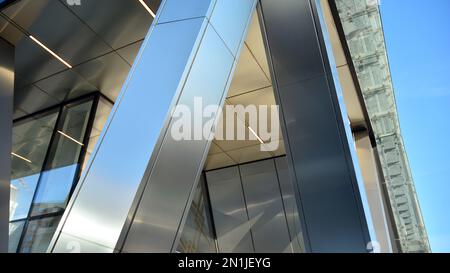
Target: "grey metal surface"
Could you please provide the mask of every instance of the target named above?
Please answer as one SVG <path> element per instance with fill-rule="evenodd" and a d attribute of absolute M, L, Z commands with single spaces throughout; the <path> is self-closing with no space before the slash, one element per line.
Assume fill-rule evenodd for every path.
<path fill-rule="evenodd" d="M 274 160 L 266 160 L 240 166 L 243 189 L 250 221 L 253 223 L 251 227 L 254 245 L 256 253 L 293 253 L 290 235 L 288 229 L 287 220 L 282 200 L 281 193 L 276 170 Z"/>
<path fill-rule="evenodd" d="M 282 196 L 283 203 L 288 225 L 292 248 L 294 253 L 301 253 L 305 252 L 305 246 L 303 237 L 304 235 L 302 231 L 301 221 L 302 217 L 300 217 L 299 210 L 297 204 L 293 185 L 293 181 L 290 176 L 286 157 L 280 157 L 275 159 L 275 163 Z"/>
<path fill-rule="evenodd" d="M 254 248 L 253 241 L 250 229 L 250 226 L 246 203 L 244 198 L 239 170 L 239 167 L 232 167 L 205 173 L 208 186 L 210 197 L 214 223 L 216 228 L 219 253 L 254 253 Z"/>
<path fill-rule="evenodd" d="M 80 191 L 73 200 L 73 207 L 68 210 L 69 216 L 62 232 L 114 249 L 139 185 L 165 122 L 169 114 L 174 95 L 186 70 L 186 64 L 192 57 L 194 44 L 198 37 L 199 30 L 203 27 L 203 19 L 197 19 L 181 25 L 178 29 L 176 25 L 163 25 L 158 28 L 152 27 L 149 37 L 145 41 L 138 60 L 135 64 L 133 71 L 124 87 L 120 100 L 115 106 L 100 140 L 97 151 L 94 151 L 90 165 L 80 181 Z M 132 160 L 134 164 L 123 164 L 123 160 Z M 153 98 L 158 98 L 157 102 L 148 107 Z M 185 42 L 191 47 L 179 47 Z M 124 140 L 128 136 L 130 140 Z"/>
<path fill-rule="evenodd" d="M 217 235 L 218 248 L 220 253 L 244 252 L 257 253 L 298 253 L 305 252 L 300 220 L 293 190 L 287 167 L 286 157 L 284 156 L 225 168 L 207 171 L 206 176 L 215 228 Z"/>
<path fill-rule="evenodd" d="M 126 252 L 173 252 L 190 203 L 191 195 L 203 166 L 203 162 L 209 146 L 209 141 L 187 141 L 175 142 L 168 133 L 172 125 L 171 110 L 179 103 L 192 105 L 194 96 L 201 96 L 206 104 L 211 103 L 222 104 L 235 63 L 237 52 L 230 52 L 208 20 L 209 8 L 204 16 L 170 22 L 158 23 L 158 17 L 171 18 L 169 4 L 181 4 L 185 1 L 169 0 L 163 2 L 130 74 L 123 88 L 98 144 L 82 177 L 54 239 L 53 252 L 67 252 L 67 244 L 76 244 L 81 252 L 86 251 L 91 252 L 93 244 L 100 246 L 100 251 L 117 249 Z M 246 17 L 229 19 L 249 22 L 251 9 Z M 240 29 L 234 29 L 244 37 L 247 24 Z M 212 8 L 216 1 L 208 1 Z M 134 164 L 123 164 L 130 160 Z"/>
<path fill-rule="evenodd" d="M 149 26 L 152 19 L 151 17 L 138 1 L 120 0 L 103 0 L 85 1 L 80 5 L 69 5 L 67 0 L 60 0 L 65 5 L 83 22 L 91 29 L 95 32 L 98 37 L 115 50 L 128 46 L 132 42 L 144 39 L 148 31 Z M 161 0 L 147 0 L 146 2 L 152 11 L 156 12 Z"/>
<path fill-rule="evenodd" d="M 335 85 L 323 38 L 315 1 L 304 0 L 300 1 L 288 0 L 277 1 L 261 0 L 261 6 L 272 69 L 276 98 L 281 107 L 283 132 L 291 175 L 294 180 L 295 192 L 299 206 L 302 210 L 307 252 L 367 252 L 366 246 L 371 240 L 369 234 L 348 141 L 342 116 Z"/>
<path fill-rule="evenodd" d="M 13 100 L 14 92 L 14 47 L 0 38 L 0 140 L 1 138 L 0 145 L 0 253 L 8 252 L 9 229 L 10 189 L 11 163 L 12 129 Z"/>
<path fill-rule="evenodd" d="M 356 177 L 357 197 L 360 203 L 368 231 L 370 239 L 366 246 L 367 250 L 373 252 L 372 246 L 377 240 L 376 232 L 375 232 L 372 215 L 370 208 L 366 189 L 357 153 L 353 132 L 354 128 L 349 114 L 350 102 L 344 98 L 344 94 L 343 87 L 345 83 L 341 81 L 336 62 L 329 30 L 325 18 L 325 11 L 321 0 L 314 0 L 315 5 L 311 6 L 315 11 L 317 22 L 321 39 L 323 42 L 323 48 L 325 49 L 328 63 L 331 71 L 331 80 L 333 81 L 337 98 L 340 116 L 343 122 L 342 126 L 346 136 L 342 139 L 347 143 L 351 163 L 349 172 L 354 172 Z M 368 131 L 372 127 L 368 126 Z M 359 126 L 363 126 L 361 122 Z"/>
<path fill-rule="evenodd" d="M 136 45 L 144 39 L 153 18 L 138 1 L 120 0 L 105 0 L 85 1 L 80 5 L 69 5 L 67 1 L 61 0 L 22 0 L 8 6 L 0 12 L 0 36 L 16 46 L 16 86 L 18 95 L 14 103 L 14 119 L 82 95 L 99 90 L 112 101 L 116 99 L 128 74 L 133 61 L 139 49 Z M 74 69 L 69 69 L 40 47 L 29 38 L 29 34 L 33 35 L 49 48 L 71 64 Z M 146 0 L 152 10 L 156 12 L 161 0 Z M 30 98 L 37 98 L 34 103 L 30 103 Z"/>
<path fill-rule="evenodd" d="M 150 163 L 143 181 L 144 185 L 143 193 L 138 192 L 130 215 L 133 219 L 129 226 L 125 224 L 123 246 L 119 243 L 117 248 L 124 252 L 172 252 L 176 250 L 181 232 L 191 204 L 193 194 L 204 165 L 211 141 L 207 139 L 201 140 L 184 140 L 176 141 L 170 133 L 172 126 L 177 123 L 175 119 L 168 118 L 169 126 L 161 132 L 162 139 L 161 144 L 156 147 L 154 154 L 154 161 Z M 246 10 L 239 16 L 229 17 L 229 22 L 240 22 L 236 24 L 230 24 L 230 31 L 240 36 L 239 43 L 235 49 L 229 50 L 226 46 L 226 42 L 231 39 L 221 36 L 222 32 L 214 24 L 214 18 L 229 13 L 228 0 L 210 1 L 214 7 L 210 24 L 208 14 L 201 18 L 185 18 L 181 21 L 169 22 L 156 25 L 156 29 L 160 28 L 174 27 L 174 32 L 168 35 L 178 35 L 181 28 L 193 21 L 203 21 L 205 29 L 198 31 L 201 37 L 194 60 L 186 65 L 189 69 L 187 77 L 179 94 L 174 94 L 178 105 L 186 106 L 190 109 L 194 109 L 194 98 L 202 98 L 204 105 L 223 105 L 235 64 L 235 59 L 241 46 L 256 2 L 252 0 L 239 1 L 238 10 Z M 167 18 L 171 18 L 170 13 L 172 9 L 167 10 L 164 5 L 161 12 Z M 177 46 L 191 47 L 187 42 Z M 173 3 L 178 1 L 171 0 L 165 3 Z"/>

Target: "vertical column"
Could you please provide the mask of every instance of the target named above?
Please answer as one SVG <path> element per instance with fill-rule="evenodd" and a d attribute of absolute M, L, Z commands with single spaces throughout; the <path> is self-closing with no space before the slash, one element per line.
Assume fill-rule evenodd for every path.
<path fill-rule="evenodd" d="M 203 105 L 222 105 L 224 100 L 249 21 L 255 5 L 256 0 L 164 0 L 145 40 L 127 81 L 124 86 L 94 153 L 69 205 L 50 250 L 56 252 L 110 252 L 114 251 L 133 252 L 168 252 L 175 251 L 191 201 L 210 143 L 209 139 L 176 141 L 170 133 L 176 122 L 171 113 L 178 105 L 184 105 L 193 113 L 195 98 L 201 98 Z"/>
<path fill-rule="evenodd" d="M 366 252 L 366 246 L 370 239 L 350 150 L 336 90 L 322 32 L 320 27 L 319 16 L 315 0 L 261 0 L 261 12 L 272 69 L 277 102 L 280 106 L 290 172 L 296 189 L 297 202 L 302 210 L 305 237 L 307 250 L 313 252 Z"/>
<path fill-rule="evenodd" d="M 0 252 L 8 252 L 9 217 L 10 195 L 11 158 L 12 136 L 13 105 L 14 85 L 14 47 L 0 38 L 0 141 L 0 223 Z"/>
<path fill-rule="evenodd" d="M 200 177 L 209 148 L 210 140 L 191 140 L 175 141 L 170 134 L 165 134 L 154 164 L 148 169 L 149 173 L 148 177 L 142 182 L 146 184 L 139 200 L 135 199 L 135 207 L 131 211 L 131 223 L 125 226 L 123 233 L 123 245 L 118 245 L 122 252 L 168 252 L 176 250 L 183 225 L 191 204 L 192 194 Z M 256 1 L 252 0 L 218 0 L 209 2 L 214 5 L 211 14 L 205 14 L 203 20 L 205 29 L 200 40 L 194 60 L 190 65 L 190 70 L 178 100 L 177 104 L 187 106 L 195 114 L 194 98 L 201 98 L 203 106 L 212 105 L 223 105 L 230 83 L 237 56 L 241 48 Z M 185 15 L 180 16 L 180 1 L 167 1 L 162 11 L 166 22 L 164 26 L 173 26 L 177 28 L 193 20 L 198 20 Z M 170 119 L 168 133 L 177 122 Z"/>
<path fill-rule="evenodd" d="M 379 247 L 380 252 L 385 253 L 393 253 L 393 245 L 395 245 L 395 241 L 391 235 L 390 223 L 387 222 L 390 216 L 383 198 L 384 195 L 380 181 L 385 178 L 379 176 L 380 172 L 376 159 L 376 155 L 372 146 L 367 131 L 355 133 L 355 142 L 362 174 L 364 179 L 365 187 L 373 220 L 373 223 L 379 245 L 374 247 Z"/>

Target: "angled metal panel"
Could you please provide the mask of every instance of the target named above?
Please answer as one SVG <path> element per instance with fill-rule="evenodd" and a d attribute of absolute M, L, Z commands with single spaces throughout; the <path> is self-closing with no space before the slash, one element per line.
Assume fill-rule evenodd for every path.
<path fill-rule="evenodd" d="M 293 182 L 290 176 L 289 172 L 288 163 L 286 157 L 281 157 L 275 159 L 276 168 L 284 207 L 288 225 L 292 248 L 294 253 L 301 253 L 305 252 L 304 234 L 302 230 L 301 221 L 302 217 L 299 213 L 299 209 L 296 202 L 295 190 L 292 184 Z"/>
<path fill-rule="evenodd" d="M 167 120 L 188 73 L 187 65 L 193 61 L 196 48 L 206 27 L 205 21 L 201 18 L 180 23 L 158 25 L 158 15 L 151 27 L 133 67 L 110 116 L 93 154 L 61 223 L 60 233 L 79 239 L 80 251 L 84 251 L 83 246 L 93 242 L 113 251 L 117 243 L 140 183 L 143 178 L 153 152 L 160 142 L 160 133 L 167 125 Z M 55 237 L 55 251 L 65 251 L 66 247 L 64 242 Z M 134 164 L 124 164 L 127 160 Z"/>
<path fill-rule="evenodd" d="M 214 222 L 216 228 L 218 248 L 219 253 L 254 253 L 254 246 L 250 226 L 248 214 L 240 176 L 239 167 L 236 166 L 223 169 L 211 171 L 206 173 L 206 178 L 209 191 Z"/>
<path fill-rule="evenodd" d="M 110 252 L 114 251 L 135 252 L 169 252 L 175 250 L 190 203 L 209 145 L 209 140 L 175 142 L 169 134 L 173 123 L 171 112 L 177 104 L 192 105 L 195 96 L 202 97 L 205 103 L 222 104 L 239 50 L 231 51 L 225 46 L 222 36 L 208 23 L 217 0 L 186 1 L 178 0 L 167 0 L 163 2 L 113 110 L 95 151 L 90 160 L 49 249 L 55 252 Z M 234 30 L 244 37 L 255 0 L 240 1 L 244 7 L 253 2 L 247 16 L 229 19 L 247 22 Z"/>
<path fill-rule="evenodd" d="M 353 161 L 346 127 L 338 97 L 338 89 L 335 85 L 322 31 L 316 1 L 312 0 L 283 0 L 277 1 L 261 0 L 261 11 L 271 64 L 277 102 L 281 108 L 282 120 L 290 172 L 294 183 L 297 200 L 302 212 L 307 251 L 316 252 L 367 252 L 366 246 L 371 241 L 358 186 L 358 180 Z"/>
<path fill-rule="evenodd" d="M 192 201 L 193 191 L 195 190 L 205 162 L 211 140 L 207 139 L 199 140 L 174 140 L 170 132 L 177 120 L 170 119 L 168 128 L 165 134 L 156 156 L 155 161 L 148 169 L 148 177 L 143 182 L 145 186 L 142 195 L 138 196 L 135 202 L 136 209 L 130 211 L 131 223 L 126 225 L 123 231 L 123 245 L 119 242 L 117 249 L 123 252 L 172 252 L 176 250 L 181 232 Z M 207 24 L 194 59 L 178 100 L 176 104 L 186 106 L 190 109 L 194 109 L 196 99 L 201 98 L 204 106 L 211 105 L 223 105 L 236 62 L 236 57 L 242 44 L 256 1 L 252 0 L 220 0 L 211 2 L 215 6 L 210 17 L 206 14 L 203 18 Z M 236 10 L 243 11 L 237 16 L 228 17 L 228 26 L 224 21 L 222 27 L 235 34 L 238 38 L 233 39 L 223 35 L 224 30 L 214 23 L 214 18 L 223 17 L 230 9 L 229 5 L 234 2 Z M 191 20 L 200 20 L 187 18 L 186 20 L 165 23 L 162 25 L 174 25 L 183 24 Z M 227 48 L 227 42 L 237 40 L 235 48 Z M 210 135 L 214 131 L 211 127 Z"/>
<path fill-rule="evenodd" d="M 256 253 L 292 253 L 293 251 L 291 240 L 288 228 L 288 224 L 284 208 L 274 160 L 272 159 L 243 165 L 239 167 L 241 172 L 242 183 L 250 222 L 253 223 L 251 227 L 255 249 Z"/>

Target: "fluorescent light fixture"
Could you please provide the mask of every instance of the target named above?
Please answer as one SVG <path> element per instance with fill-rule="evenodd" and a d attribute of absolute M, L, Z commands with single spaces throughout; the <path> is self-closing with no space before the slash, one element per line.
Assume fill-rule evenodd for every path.
<path fill-rule="evenodd" d="M 264 142 L 257 134 L 249 125 L 248 128 L 254 135 L 258 140 L 261 144 L 265 144 Z"/>
<path fill-rule="evenodd" d="M 143 6 L 150 14 L 154 19 L 156 16 L 155 14 L 150 8 L 144 1 L 145 0 L 139 0 L 139 1 Z"/>
<path fill-rule="evenodd" d="M 71 137 L 63 132 L 59 130 L 57 132 L 67 138 L 81 146 L 84 146 L 84 144 Z"/>
<path fill-rule="evenodd" d="M 69 68 L 72 68 L 72 66 L 60 57 L 54 52 L 47 47 L 42 43 L 34 37 L 32 35 L 28 36 L 36 43 L 61 62 Z"/>
<path fill-rule="evenodd" d="M 12 152 L 11 155 L 12 155 L 20 159 L 29 163 L 32 163 L 31 160 L 28 159 L 24 157 Z"/>

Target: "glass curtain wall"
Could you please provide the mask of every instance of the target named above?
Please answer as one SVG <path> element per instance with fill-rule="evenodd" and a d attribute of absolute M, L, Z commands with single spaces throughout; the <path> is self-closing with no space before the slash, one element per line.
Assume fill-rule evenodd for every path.
<path fill-rule="evenodd" d="M 29 212 L 36 188 L 43 165 L 56 123 L 58 115 L 58 108 L 27 119 L 15 122 L 13 129 L 12 164 L 10 204 L 10 229 L 9 234 L 10 238 L 9 247 L 9 252 L 16 252 Z"/>
<path fill-rule="evenodd" d="M 64 104 L 39 114 L 28 117 L 14 122 L 13 132 L 11 192 L 10 211 L 10 237 L 9 252 L 45 252 L 59 222 L 73 190 L 80 175 L 81 167 L 88 157 L 89 150 L 92 150 L 106 120 L 104 116 L 109 114 L 113 104 L 108 102 L 97 94 L 93 94 L 75 101 Z"/>

